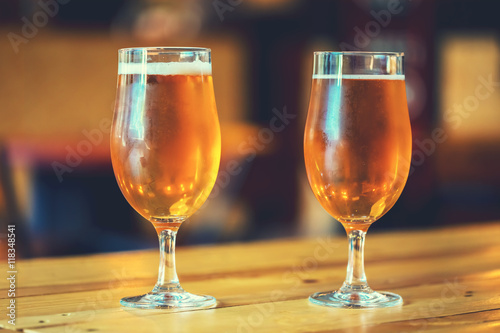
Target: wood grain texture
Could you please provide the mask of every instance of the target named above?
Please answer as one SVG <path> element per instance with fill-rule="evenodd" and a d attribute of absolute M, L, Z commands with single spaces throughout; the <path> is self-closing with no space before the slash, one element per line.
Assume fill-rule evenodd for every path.
<path fill-rule="evenodd" d="M 422 331 L 455 332 L 500 331 L 500 223 L 489 223 L 434 230 L 382 233 L 368 232 L 366 248 L 366 269 L 369 282 L 373 289 L 395 291 L 404 297 L 404 306 L 395 308 L 362 310 L 332 309 L 309 304 L 307 298 L 312 292 L 335 289 L 340 286 L 345 276 L 347 256 L 347 240 L 343 237 L 316 239 L 297 239 L 203 247 L 179 248 L 177 254 L 178 272 L 184 288 L 191 292 L 214 295 L 218 301 L 217 308 L 176 313 L 159 310 L 136 310 L 121 308 L 118 302 L 121 297 L 147 293 L 155 283 L 158 261 L 157 251 L 143 251 L 75 257 L 27 260 L 17 263 L 17 319 L 15 328 L 1 318 L 0 328 L 27 332 L 267 332 L 417 332 Z M 0 306 L 5 309 L 8 285 L 6 280 L 0 280 Z"/>

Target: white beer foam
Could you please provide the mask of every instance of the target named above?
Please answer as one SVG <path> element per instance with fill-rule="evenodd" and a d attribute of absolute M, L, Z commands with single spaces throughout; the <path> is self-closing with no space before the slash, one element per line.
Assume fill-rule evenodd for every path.
<path fill-rule="evenodd" d="M 118 74 L 137 74 L 160 75 L 212 75 L 212 69 L 210 63 L 198 60 L 193 62 L 179 62 L 157 63 L 149 63 L 145 64 L 139 63 L 119 63 L 118 70 Z"/>
<path fill-rule="evenodd" d="M 342 79 L 365 80 L 405 80 L 405 75 L 379 75 L 375 74 L 371 75 L 367 74 L 344 74 L 340 75 L 336 74 L 313 74 L 313 79 L 332 79 L 337 80 Z"/>

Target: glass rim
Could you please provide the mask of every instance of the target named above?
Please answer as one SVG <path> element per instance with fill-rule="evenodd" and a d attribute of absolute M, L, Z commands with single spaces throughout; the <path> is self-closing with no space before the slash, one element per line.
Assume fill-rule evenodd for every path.
<path fill-rule="evenodd" d="M 349 51 L 345 52 L 341 51 L 314 51 L 314 55 L 323 55 L 327 54 L 336 55 L 359 55 L 361 56 L 365 55 L 367 56 L 372 55 L 376 55 L 397 56 L 404 56 L 404 52 L 399 52 L 369 51 Z"/>
<path fill-rule="evenodd" d="M 139 51 L 147 51 L 148 53 L 169 54 L 173 54 L 196 53 L 210 53 L 212 49 L 201 47 L 131 47 L 127 48 L 122 48 L 117 51 L 120 53 Z"/>

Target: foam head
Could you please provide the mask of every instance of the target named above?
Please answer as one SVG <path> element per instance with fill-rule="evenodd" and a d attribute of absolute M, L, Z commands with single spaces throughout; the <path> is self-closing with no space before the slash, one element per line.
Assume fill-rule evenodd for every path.
<path fill-rule="evenodd" d="M 341 80 L 345 79 L 358 80 L 405 80 L 405 75 L 396 74 L 386 75 L 382 75 L 360 74 L 313 74 L 313 79 L 324 79 Z"/>
<path fill-rule="evenodd" d="M 137 74 L 160 75 L 212 75 L 211 63 L 198 60 L 193 62 L 179 62 L 157 63 L 126 63 L 120 62 L 118 68 L 118 74 Z"/>

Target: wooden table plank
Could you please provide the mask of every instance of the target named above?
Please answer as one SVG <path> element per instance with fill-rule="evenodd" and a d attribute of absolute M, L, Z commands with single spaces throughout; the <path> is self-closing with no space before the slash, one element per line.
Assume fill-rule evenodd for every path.
<path fill-rule="evenodd" d="M 205 279 L 212 274 L 254 270 L 287 268 L 299 264 L 306 258 L 326 247 L 330 249 L 330 260 L 342 263 L 346 262 L 347 241 L 345 237 L 340 236 L 319 240 L 295 240 L 258 242 L 247 244 L 235 244 L 218 246 L 181 248 L 177 251 L 177 262 L 179 275 L 185 279 Z M 24 273 L 19 276 L 19 282 L 24 288 L 36 286 L 52 286 L 57 279 L 57 286 L 71 285 L 78 289 L 81 284 L 100 282 L 107 282 L 130 270 L 134 279 L 156 277 L 158 262 L 157 250 L 77 257 L 40 259 L 23 261 L 21 266 Z M 490 245 L 500 245 L 500 223 L 491 223 L 478 226 L 463 226 L 451 229 L 440 229 L 429 232 L 423 231 L 401 232 L 368 235 L 366 243 L 366 261 L 400 257 L 411 258 L 418 256 L 432 256 L 437 252 L 447 251 L 451 253 L 458 251 L 465 251 Z M 0 280 L 0 290 L 7 288 L 7 281 Z"/>
<path fill-rule="evenodd" d="M 266 291 L 276 289 L 284 289 L 288 298 L 300 297 L 301 293 L 305 291 L 311 292 L 320 288 L 331 288 L 338 287 L 342 282 L 345 275 L 345 263 L 341 265 L 329 265 L 298 269 L 292 269 L 282 272 L 255 272 L 251 275 L 223 276 L 205 281 L 189 281 L 183 284 L 189 290 L 200 293 L 208 293 L 220 297 L 228 297 L 244 292 L 249 294 L 247 298 L 234 300 L 230 297 L 228 306 L 239 305 L 241 301 L 250 302 L 266 301 Z M 495 255 L 484 253 L 474 253 L 454 258 L 444 257 L 448 262 L 446 266 L 442 265 L 443 257 L 438 255 L 430 259 L 422 259 L 410 261 L 403 260 L 371 263 L 367 268 L 369 280 L 374 288 L 391 288 L 415 285 L 422 282 L 429 283 L 437 283 L 450 276 L 465 278 L 472 268 L 476 274 L 472 278 L 477 279 L 477 274 L 495 277 L 489 268 L 499 260 Z M 155 282 L 152 278 L 141 286 L 111 283 L 115 288 L 104 288 L 90 291 L 50 294 L 22 297 L 22 304 L 18 311 L 20 316 L 27 314 L 45 314 L 76 311 L 80 308 L 82 303 L 88 302 L 90 307 L 99 302 L 100 308 L 117 306 L 119 298 L 125 295 L 133 295 L 147 292 Z M 420 267 L 417 273 L 412 270 L 412 266 Z M 482 261 L 477 260 L 478 255 L 483 257 Z M 386 272 L 393 272 L 389 277 Z"/>
<path fill-rule="evenodd" d="M 419 330 L 432 331 L 441 331 L 445 329 L 452 332 L 496 332 L 500 331 L 500 310 L 484 310 L 486 311 L 475 312 L 445 316 L 437 316 L 433 318 L 417 319 L 386 323 L 378 325 L 368 326 L 368 330 L 372 332 L 378 331 L 383 332 L 403 332 Z M 331 332 L 341 332 L 341 330 L 335 330 Z"/>
<path fill-rule="evenodd" d="M 301 331 L 305 329 L 316 332 L 362 327 L 364 331 L 419 331 L 425 322 L 427 329 L 452 331 L 458 327 L 465 329 L 479 328 L 483 329 L 498 328 L 497 311 L 500 307 L 500 223 L 492 223 L 472 226 L 433 230 L 375 234 L 369 235 L 367 241 L 366 266 L 369 282 L 374 289 L 399 292 L 406 302 L 402 308 L 389 310 L 355 310 L 331 309 L 315 306 L 307 302 L 307 296 L 312 292 L 339 287 L 345 277 L 347 240 L 343 237 L 324 239 L 304 239 L 204 247 L 181 248 L 178 252 L 179 274 L 185 288 L 191 292 L 212 294 L 219 300 L 217 309 L 177 313 L 155 310 L 135 310 L 120 308 L 118 301 L 122 297 L 148 292 L 155 282 L 158 260 L 156 251 L 133 252 L 66 258 L 28 260 L 18 263 L 18 317 L 16 329 L 28 332 L 83 332 L 94 329 L 107 332 L 155 331 L 156 327 L 173 331 L 199 330 L 201 324 L 205 331 Z M 264 317 L 259 325 L 249 325 L 253 316 Z M 5 298 L 6 282 L 0 281 L 0 295 Z M 0 327 L 9 327 L 3 319 Z M 469 321 L 460 326 L 455 321 Z M 247 325 L 240 321 L 246 317 Z M 446 297 L 455 299 L 449 303 Z"/>
<path fill-rule="evenodd" d="M 468 283 L 468 287 L 475 291 L 474 297 L 464 297 L 462 285 L 455 289 L 447 283 L 409 288 L 416 295 L 410 304 L 398 308 L 362 310 L 334 309 L 312 305 L 304 298 L 297 300 L 271 302 L 198 311 L 165 314 L 160 311 L 122 309 L 117 315 L 106 318 L 87 320 L 71 325 L 70 330 L 77 332 L 82 332 L 96 330 L 108 332 L 124 332 L 128 331 L 141 332 L 192 332 L 206 331 L 223 332 L 251 331 L 274 332 L 300 332 L 306 328 L 311 332 L 320 332 L 333 329 L 344 329 L 363 326 L 369 326 L 398 321 L 410 321 L 418 329 L 435 317 L 441 317 L 459 314 L 470 314 L 489 309 L 493 306 L 500 310 L 500 297 L 490 300 L 490 289 L 495 286 L 496 281 Z M 65 332 L 68 328 L 60 325 L 52 326 L 44 325 L 39 328 L 30 329 L 26 332 Z M 405 297 L 409 297 L 403 288 L 393 290 Z M 444 297 L 436 297 L 444 292 L 451 291 Z"/>
<path fill-rule="evenodd" d="M 486 299 L 490 296 L 487 289 L 484 293 L 474 289 L 479 281 L 483 287 L 492 286 L 496 283 L 497 279 L 491 279 L 486 276 L 486 279 L 474 280 L 443 280 L 439 283 L 427 284 L 425 288 L 419 287 L 388 288 L 391 290 L 399 291 L 405 298 L 405 304 L 410 305 L 416 300 L 420 298 L 431 299 L 435 298 L 437 303 L 433 305 L 431 302 L 430 308 L 440 310 L 441 305 L 446 305 L 450 299 L 454 300 L 460 297 L 467 298 L 467 301 L 482 299 Z M 88 303 L 77 311 L 75 311 L 68 316 L 62 316 L 61 313 L 68 313 L 63 310 L 50 311 L 58 315 L 46 315 L 30 317 L 25 318 L 17 324 L 17 328 L 38 327 L 50 325 L 57 323 L 74 323 L 84 321 L 90 317 L 94 320 L 107 319 L 119 319 L 123 318 L 123 314 L 117 304 L 119 298 L 119 294 L 115 299 L 105 302 L 112 307 L 107 309 L 97 302 Z M 249 296 L 253 290 L 244 291 L 249 294 L 243 296 L 219 293 L 215 296 L 219 297 L 220 307 L 230 307 L 268 303 L 278 300 L 303 300 L 311 293 L 318 290 L 325 290 L 331 286 L 324 284 L 316 284 L 297 287 L 291 286 L 276 286 L 271 289 L 267 289 L 258 296 Z M 147 315 L 155 313 L 148 311 L 141 311 Z M 421 312 L 424 316 L 428 311 L 424 308 Z M 161 310 L 156 313 L 164 314 Z M 40 299 L 40 306 L 44 303 Z M 39 325 L 42 320 L 44 325 Z M 97 308 L 98 311 L 91 310 Z"/>

